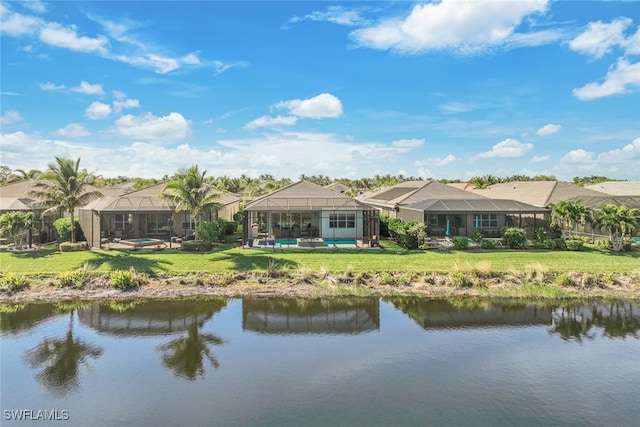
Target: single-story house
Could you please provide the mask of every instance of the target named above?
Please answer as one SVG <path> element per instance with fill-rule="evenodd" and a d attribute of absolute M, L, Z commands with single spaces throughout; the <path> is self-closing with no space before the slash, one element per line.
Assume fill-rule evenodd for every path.
<path fill-rule="evenodd" d="M 293 239 L 304 238 L 312 239 L 317 238 L 326 240 L 335 239 L 346 239 L 360 241 L 365 245 L 371 240 L 375 241 L 379 235 L 379 215 L 376 209 L 364 203 L 307 181 L 299 181 L 257 198 L 246 204 L 243 211 L 243 241 L 251 245 L 254 239 L 267 238 L 276 240 L 280 239 L 289 241 Z"/>
<path fill-rule="evenodd" d="M 119 195 L 108 195 L 92 202 L 79 209 L 79 221 L 87 240 L 92 247 L 100 247 L 105 240 L 110 238 L 123 239 L 137 239 L 150 238 L 162 240 L 168 240 L 170 236 L 181 236 L 193 234 L 195 224 L 190 214 L 186 212 L 176 212 L 174 203 L 159 196 L 163 189 L 165 184 L 161 183 L 147 188 Z M 220 197 L 217 201 L 221 206 L 220 210 L 211 212 L 201 220 L 210 220 L 220 218 L 232 220 L 234 215 L 240 210 L 240 196 L 220 192 Z"/>
<path fill-rule="evenodd" d="M 523 227 L 530 235 L 537 228 L 549 223 L 549 209 L 507 199 L 494 200 L 435 181 L 428 181 L 407 181 L 388 188 L 363 195 L 360 200 L 379 209 L 383 213 L 393 218 L 399 218 L 406 222 L 413 221 L 425 223 L 427 234 L 431 236 L 467 236 L 480 231 L 485 237 L 499 237 L 501 228 L 508 226 Z"/>
<path fill-rule="evenodd" d="M 0 215 L 7 212 L 21 211 L 22 212 L 33 212 L 33 223 L 35 230 L 33 236 L 33 240 L 37 243 L 46 243 L 57 239 L 57 234 L 53 222 L 62 216 L 58 213 L 52 213 L 43 217 L 42 212 L 47 208 L 36 206 L 35 201 L 29 194 L 36 188 L 34 186 L 35 180 L 29 179 L 15 182 L 0 186 Z"/>
<path fill-rule="evenodd" d="M 633 196 L 640 197 L 640 181 L 609 181 L 585 186 L 584 188 L 615 196 Z"/>
<path fill-rule="evenodd" d="M 602 192 L 596 191 L 588 188 L 580 187 L 571 183 L 556 181 L 516 181 L 495 184 L 484 189 L 468 188 L 468 191 L 481 196 L 492 199 L 503 199 L 514 200 L 535 206 L 542 207 L 546 207 L 564 200 L 569 200 L 576 197 L 603 196 Z"/>

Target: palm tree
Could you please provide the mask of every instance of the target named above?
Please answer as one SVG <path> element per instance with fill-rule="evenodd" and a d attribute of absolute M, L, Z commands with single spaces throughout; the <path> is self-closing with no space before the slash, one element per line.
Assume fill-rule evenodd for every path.
<path fill-rule="evenodd" d="M 611 204 L 602 207 L 596 214 L 596 222 L 599 226 L 607 229 L 610 233 L 610 239 L 612 242 L 618 237 L 630 236 L 638 227 L 640 215 L 640 209 L 630 209 L 625 206 L 618 206 Z"/>
<path fill-rule="evenodd" d="M 23 181 L 24 180 L 34 179 L 38 177 L 42 173 L 40 170 L 34 169 L 27 171 L 23 169 L 16 169 L 13 173 L 12 177 L 10 179 L 11 182 Z"/>
<path fill-rule="evenodd" d="M 199 235 L 198 230 L 199 220 L 201 215 L 213 209 L 217 209 L 221 206 L 215 201 L 220 197 L 220 193 L 217 191 L 212 183 L 205 179 L 206 171 L 200 172 L 198 166 L 194 165 L 185 171 L 175 179 L 166 184 L 160 196 L 175 203 L 177 212 L 188 212 L 193 219 L 195 227 L 195 239 L 197 240 Z"/>
<path fill-rule="evenodd" d="M 560 225 L 563 230 L 568 230 L 571 238 L 577 232 L 579 227 L 583 229 L 586 222 L 591 222 L 593 215 L 593 211 L 590 207 L 583 205 L 580 200 L 572 201 L 562 200 L 552 206 L 552 225 Z"/>
<path fill-rule="evenodd" d="M 0 234 L 8 234 L 12 236 L 16 248 L 22 246 L 22 231 L 31 229 L 33 216 L 33 212 L 19 212 L 7 212 L 0 216 Z M 19 243 L 15 240 L 19 235 L 20 237 Z"/>
<path fill-rule="evenodd" d="M 40 175 L 34 185 L 35 189 L 29 194 L 38 200 L 37 204 L 49 207 L 41 213 L 44 215 L 57 211 L 68 212 L 71 218 L 71 242 L 75 242 L 75 222 L 74 213 L 75 209 L 103 196 L 101 192 L 97 191 L 85 191 L 85 187 L 91 179 L 91 175 L 84 170 L 79 170 L 80 158 L 76 160 L 56 157 L 56 163 L 49 164 L 47 171 Z"/>

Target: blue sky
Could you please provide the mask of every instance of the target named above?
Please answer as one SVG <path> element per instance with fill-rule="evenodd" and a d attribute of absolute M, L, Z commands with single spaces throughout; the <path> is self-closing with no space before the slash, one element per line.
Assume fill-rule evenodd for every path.
<path fill-rule="evenodd" d="M 212 176 L 271 175 L 296 179 L 300 174 L 355 178 L 387 173 L 464 180 L 476 175 L 550 174 L 564 180 L 592 174 L 640 181 L 640 3 L 604 1 L 441 1 L 436 2 L 220 1 L 167 2 L 131 1 L 76 2 L 1 2 L 1 164 L 16 169 L 45 169 L 55 156 L 81 158 L 82 166 L 103 176 L 160 177 L 197 163 Z"/>

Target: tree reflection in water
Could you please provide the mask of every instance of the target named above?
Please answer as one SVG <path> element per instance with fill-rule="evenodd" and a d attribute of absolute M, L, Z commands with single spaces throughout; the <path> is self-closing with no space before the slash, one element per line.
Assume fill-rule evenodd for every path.
<path fill-rule="evenodd" d="M 224 340 L 217 335 L 206 333 L 199 333 L 197 322 L 193 322 L 188 329 L 188 336 L 175 339 L 170 342 L 159 347 L 159 350 L 163 352 L 162 362 L 165 367 L 173 371 L 176 376 L 189 380 L 194 380 L 199 376 L 204 376 L 205 372 L 204 359 L 206 358 L 214 369 L 219 368 L 219 363 L 213 353 L 211 352 L 210 345 L 224 345 Z"/>
<path fill-rule="evenodd" d="M 620 338 L 633 337 L 638 338 L 638 332 L 640 328 L 640 317 L 634 314 L 634 304 L 611 303 L 607 306 L 593 305 L 589 311 L 583 306 L 562 307 L 557 309 L 553 314 L 550 332 L 559 334 L 562 339 L 580 342 L 584 339 L 595 339 L 595 328 L 601 328 L 603 336 L 611 338 Z"/>
<path fill-rule="evenodd" d="M 73 327 L 75 308 L 71 308 L 68 329 L 65 338 L 46 338 L 35 347 L 27 352 L 24 357 L 30 367 L 36 369 L 43 368 L 35 377 L 47 390 L 56 395 L 63 396 L 78 390 L 80 386 L 80 367 L 87 364 L 89 359 L 96 359 L 102 355 L 103 349 L 73 336 Z"/>

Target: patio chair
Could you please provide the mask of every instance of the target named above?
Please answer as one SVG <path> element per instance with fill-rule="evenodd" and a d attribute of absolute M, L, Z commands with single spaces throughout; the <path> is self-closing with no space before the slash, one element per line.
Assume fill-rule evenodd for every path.
<path fill-rule="evenodd" d="M 118 242 L 118 241 L 122 240 L 123 236 L 123 234 L 122 230 L 117 230 L 115 231 L 114 232 L 114 241 Z"/>

